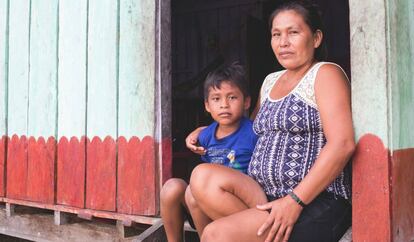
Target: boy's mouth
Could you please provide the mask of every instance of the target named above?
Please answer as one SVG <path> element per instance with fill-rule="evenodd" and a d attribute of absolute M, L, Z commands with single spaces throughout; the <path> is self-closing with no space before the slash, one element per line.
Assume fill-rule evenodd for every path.
<path fill-rule="evenodd" d="M 225 113 L 219 113 L 219 115 L 217 116 L 224 118 L 232 116 L 231 115 L 231 113 L 227 112 L 223 112 Z"/>

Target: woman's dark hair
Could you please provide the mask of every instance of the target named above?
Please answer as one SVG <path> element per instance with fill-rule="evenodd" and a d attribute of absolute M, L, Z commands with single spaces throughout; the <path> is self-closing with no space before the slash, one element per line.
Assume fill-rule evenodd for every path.
<path fill-rule="evenodd" d="M 204 83 L 204 100 L 208 99 L 210 88 L 215 88 L 220 89 L 221 84 L 224 82 L 228 82 L 237 87 L 238 87 L 245 97 L 249 96 L 247 85 L 247 80 L 246 80 L 244 68 L 236 62 L 229 65 L 223 65 L 208 74 Z"/>
<path fill-rule="evenodd" d="M 309 27 L 314 34 L 319 29 L 323 34 L 324 30 L 321 15 L 319 8 L 316 4 L 306 0 L 292 0 L 288 1 L 285 1 L 272 12 L 269 18 L 269 27 L 271 31 L 273 21 L 276 16 L 283 11 L 292 10 L 301 15 L 305 22 Z M 324 38 L 322 40 L 318 48 L 316 48 L 314 58 L 319 61 L 324 61 L 327 57 L 327 50 Z"/>

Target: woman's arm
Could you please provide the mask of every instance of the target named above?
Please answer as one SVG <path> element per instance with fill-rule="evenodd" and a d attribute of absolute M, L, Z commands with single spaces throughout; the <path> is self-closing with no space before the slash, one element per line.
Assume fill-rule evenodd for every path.
<path fill-rule="evenodd" d="M 326 64 L 320 67 L 315 83 L 315 93 L 317 105 L 319 110 L 324 134 L 327 141 L 310 171 L 301 182 L 294 190 L 295 194 L 307 204 L 309 203 L 331 183 L 341 172 L 351 156 L 355 148 L 354 133 L 352 123 L 350 85 L 343 71 L 337 66 L 330 64 Z"/>

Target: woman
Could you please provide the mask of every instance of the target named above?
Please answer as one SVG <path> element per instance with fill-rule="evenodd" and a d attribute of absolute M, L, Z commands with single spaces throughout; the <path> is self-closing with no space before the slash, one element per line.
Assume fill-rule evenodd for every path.
<path fill-rule="evenodd" d="M 203 213 L 213 220 L 202 231 L 201 241 L 317 241 L 337 241 L 350 225 L 351 207 L 349 202 L 350 196 L 350 170 L 346 165 L 355 147 L 352 124 L 349 83 L 342 69 L 335 64 L 322 62 L 324 49 L 321 19 L 315 6 L 305 1 L 290 1 L 282 5 L 271 14 L 269 21 L 271 28 L 271 45 L 277 59 L 285 70 L 268 75 L 263 83 L 257 107 L 258 112 L 254 122 L 254 130 L 259 136 L 248 171 L 249 176 L 236 173 L 227 168 L 204 163 L 194 169 L 190 183 L 189 200 L 193 200 L 195 213 Z M 186 139 L 188 147 L 196 152 L 203 152 L 202 147 L 195 146 L 197 130 Z M 255 205 L 251 203 L 258 194 L 266 194 L 267 203 Z"/>

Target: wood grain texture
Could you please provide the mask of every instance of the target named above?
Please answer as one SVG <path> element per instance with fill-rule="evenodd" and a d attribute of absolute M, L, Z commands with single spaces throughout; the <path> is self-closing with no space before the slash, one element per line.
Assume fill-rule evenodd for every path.
<path fill-rule="evenodd" d="M 28 141 L 28 154 L 27 177 L 27 199 L 31 201 L 50 204 L 54 204 L 55 190 L 55 165 L 56 143 L 55 137 L 50 137 L 46 140 L 42 137 L 35 139 L 34 137 L 30 137 Z"/>
<path fill-rule="evenodd" d="M 7 78 L 8 66 L 7 64 L 8 56 L 8 2 L 7 1 L 0 1 L 0 197 L 4 197 L 5 193 L 4 181 L 5 167 L 7 131 L 7 127 L 6 123 L 7 119 Z"/>
<path fill-rule="evenodd" d="M 87 140 L 87 161 L 86 192 L 86 208 L 100 210 L 115 211 L 116 205 L 116 144 L 113 138 L 108 136 L 103 141 L 98 137 L 94 137 L 91 141 Z"/>
<path fill-rule="evenodd" d="M 58 53 L 59 57 L 58 70 L 59 81 L 58 90 L 59 95 L 58 104 L 59 115 L 58 118 L 58 131 L 59 141 L 62 136 L 68 139 L 74 136 L 79 138 L 85 135 L 86 119 L 86 76 L 87 64 L 86 62 L 87 34 L 86 30 L 87 26 L 87 1 L 79 0 L 59 0 L 59 46 Z"/>
<path fill-rule="evenodd" d="M 155 145 L 154 139 L 147 136 L 141 141 L 135 136 L 128 141 L 123 137 L 118 138 L 118 182 L 117 211 L 121 213 L 143 215 L 155 215 L 156 211 L 156 188 Z"/>
<path fill-rule="evenodd" d="M 25 136 L 21 136 L 13 135 L 8 143 L 7 160 L 7 185 L 6 189 L 8 198 L 19 199 L 26 200 L 27 180 L 27 144 L 27 140 Z"/>
<path fill-rule="evenodd" d="M 7 106 L 7 76 L 8 68 L 7 63 L 8 57 L 7 52 L 8 54 L 8 22 L 7 24 L 8 18 L 8 6 L 7 1 L 0 1 L 0 137 L 7 134 L 6 126 L 7 112 L 6 114 Z M 1 154 L 0 155 L 0 162 L 2 161 Z"/>
<path fill-rule="evenodd" d="M 414 176 L 411 174 L 414 170 L 414 147 L 409 149 L 393 150 L 392 163 L 392 227 L 393 241 L 414 241 L 414 223 L 413 225 L 414 217 Z"/>
<path fill-rule="evenodd" d="M 85 198 L 85 170 L 86 152 L 85 154 L 86 144 L 86 138 L 82 137 L 80 140 L 76 137 L 72 137 L 69 142 L 66 137 L 62 137 L 59 141 L 58 146 L 57 175 L 57 204 L 72 206 L 80 208 L 84 208 Z"/>
<path fill-rule="evenodd" d="M 353 221 L 352 225 L 353 241 L 391 241 L 391 211 L 390 172 L 390 156 L 389 151 L 384 145 L 380 138 L 371 134 L 365 134 L 359 141 L 353 157 L 352 170 L 353 168 L 352 191 L 352 200 L 353 210 L 352 217 Z"/>
<path fill-rule="evenodd" d="M 5 176 L 6 172 L 5 170 L 6 152 L 7 136 L 3 135 L 5 136 L 0 136 L 0 197 L 4 197 L 5 195 Z"/>
<path fill-rule="evenodd" d="M 31 1 L 30 49 L 29 95 L 28 122 L 28 136 L 32 136 L 36 138 L 42 136 L 46 139 L 50 136 L 55 137 L 56 133 L 57 113 L 57 32 L 58 0 L 52 0 L 50 1 Z"/>
<path fill-rule="evenodd" d="M 134 136 L 142 138 L 147 135 L 153 136 L 155 127 L 154 117 L 155 113 L 154 101 L 155 97 L 155 84 L 154 80 L 155 72 L 155 15 L 155 1 L 120 0 L 120 28 L 119 51 L 119 124 L 118 130 L 119 136 L 124 136 L 127 140 Z"/>
<path fill-rule="evenodd" d="M 8 97 L 8 110 L 14 110 L 8 113 L 8 133 L 10 137 L 14 134 L 21 135 L 27 135 L 28 103 L 29 57 L 29 30 L 30 8 L 30 2 L 25 0 L 15 0 L 9 1 L 10 5 L 9 16 L 9 26 L 13 26 L 9 30 L 9 64 Z"/>
<path fill-rule="evenodd" d="M 117 129 L 117 21 L 117 1 L 107 0 L 91 0 L 89 3 L 89 10 L 88 55 L 88 83 L 87 122 L 87 136 L 91 139 L 96 136 L 103 139 L 107 136 L 116 137 Z"/>

